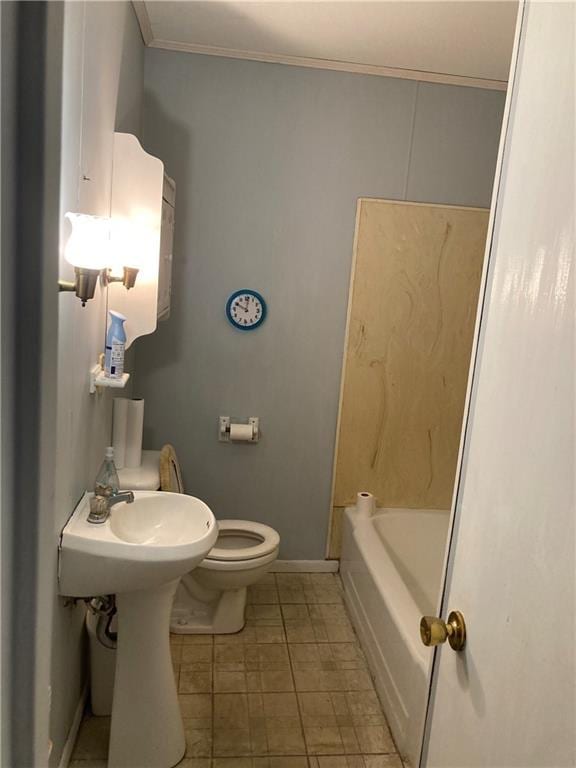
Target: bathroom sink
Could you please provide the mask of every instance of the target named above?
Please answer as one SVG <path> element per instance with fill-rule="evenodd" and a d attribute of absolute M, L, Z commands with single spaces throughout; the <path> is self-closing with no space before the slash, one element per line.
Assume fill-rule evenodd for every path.
<path fill-rule="evenodd" d="M 87 597 L 146 589 L 166 583 L 181 576 L 194 568 L 212 548 L 217 538 L 217 524 L 209 507 L 199 499 L 191 496 L 157 491 L 136 491 L 133 503 L 122 502 L 114 505 L 106 522 L 99 524 L 87 523 L 90 494 L 85 494 L 63 531 L 60 546 L 59 578 L 60 594 L 75 597 Z"/>
<path fill-rule="evenodd" d="M 59 551 L 59 594 L 74 597 L 90 597 L 114 594 L 118 618 L 117 643 L 108 768 L 170 768 L 178 763 L 185 753 L 186 742 L 171 659 L 169 636 L 169 624 L 173 598 L 180 579 L 202 561 L 216 542 L 218 531 L 216 520 L 208 506 L 199 499 L 182 494 L 136 490 L 133 503 L 119 502 L 113 505 L 106 521 L 98 524 L 87 522 L 92 494 L 85 494 L 62 532 Z"/>

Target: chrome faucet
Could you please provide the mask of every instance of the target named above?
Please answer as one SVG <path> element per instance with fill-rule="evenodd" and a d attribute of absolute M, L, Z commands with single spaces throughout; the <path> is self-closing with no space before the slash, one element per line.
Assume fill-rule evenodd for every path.
<path fill-rule="evenodd" d="M 110 515 L 111 509 L 113 506 L 121 502 L 134 503 L 134 493 L 131 491 L 125 491 L 123 492 L 111 493 L 107 495 L 96 494 L 90 498 L 90 511 L 87 520 L 89 523 L 100 524 L 105 522 Z"/>

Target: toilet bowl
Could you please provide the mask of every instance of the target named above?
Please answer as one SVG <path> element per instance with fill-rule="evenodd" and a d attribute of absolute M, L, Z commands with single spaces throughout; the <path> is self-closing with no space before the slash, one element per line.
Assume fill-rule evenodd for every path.
<path fill-rule="evenodd" d="M 247 587 L 257 582 L 270 568 L 278 556 L 280 539 L 278 533 L 270 527 L 256 522 L 240 520 L 218 520 L 219 533 L 216 544 L 207 556 L 195 570 L 182 578 L 175 596 L 171 619 L 171 632 L 185 634 L 225 634 L 239 632 L 244 625 Z"/>
<path fill-rule="evenodd" d="M 239 632 L 244 627 L 247 587 L 257 582 L 271 567 L 279 553 L 280 536 L 273 528 L 260 523 L 242 520 L 219 520 L 218 524 L 219 534 L 215 545 L 204 560 L 194 570 L 183 577 L 177 589 L 173 605 L 170 630 L 179 634 L 225 634 Z M 163 447 L 159 458 L 161 490 L 179 493 L 184 493 L 181 471 L 174 448 L 168 444 Z"/>

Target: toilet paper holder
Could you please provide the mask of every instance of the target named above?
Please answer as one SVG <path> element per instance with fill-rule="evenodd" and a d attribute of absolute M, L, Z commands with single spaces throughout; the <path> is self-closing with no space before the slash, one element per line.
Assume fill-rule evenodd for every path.
<path fill-rule="evenodd" d="M 260 434 L 259 429 L 259 417 L 249 417 L 246 422 L 232 422 L 231 417 L 227 416 L 219 416 L 219 442 L 248 442 L 255 443 L 259 441 Z M 242 436 L 236 438 L 232 435 L 234 431 L 231 427 L 251 427 L 251 433 L 247 430 L 242 430 Z"/>

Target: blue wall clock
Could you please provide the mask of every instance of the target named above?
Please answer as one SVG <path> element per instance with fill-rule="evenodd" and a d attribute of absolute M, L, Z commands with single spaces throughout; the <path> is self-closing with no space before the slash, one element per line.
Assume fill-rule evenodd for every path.
<path fill-rule="evenodd" d="M 226 315 L 230 323 L 236 328 L 243 331 L 248 331 L 253 330 L 260 326 L 264 321 L 266 317 L 267 311 L 266 303 L 262 295 L 255 291 L 250 289 L 243 289 L 234 292 L 229 298 L 226 304 Z"/>

